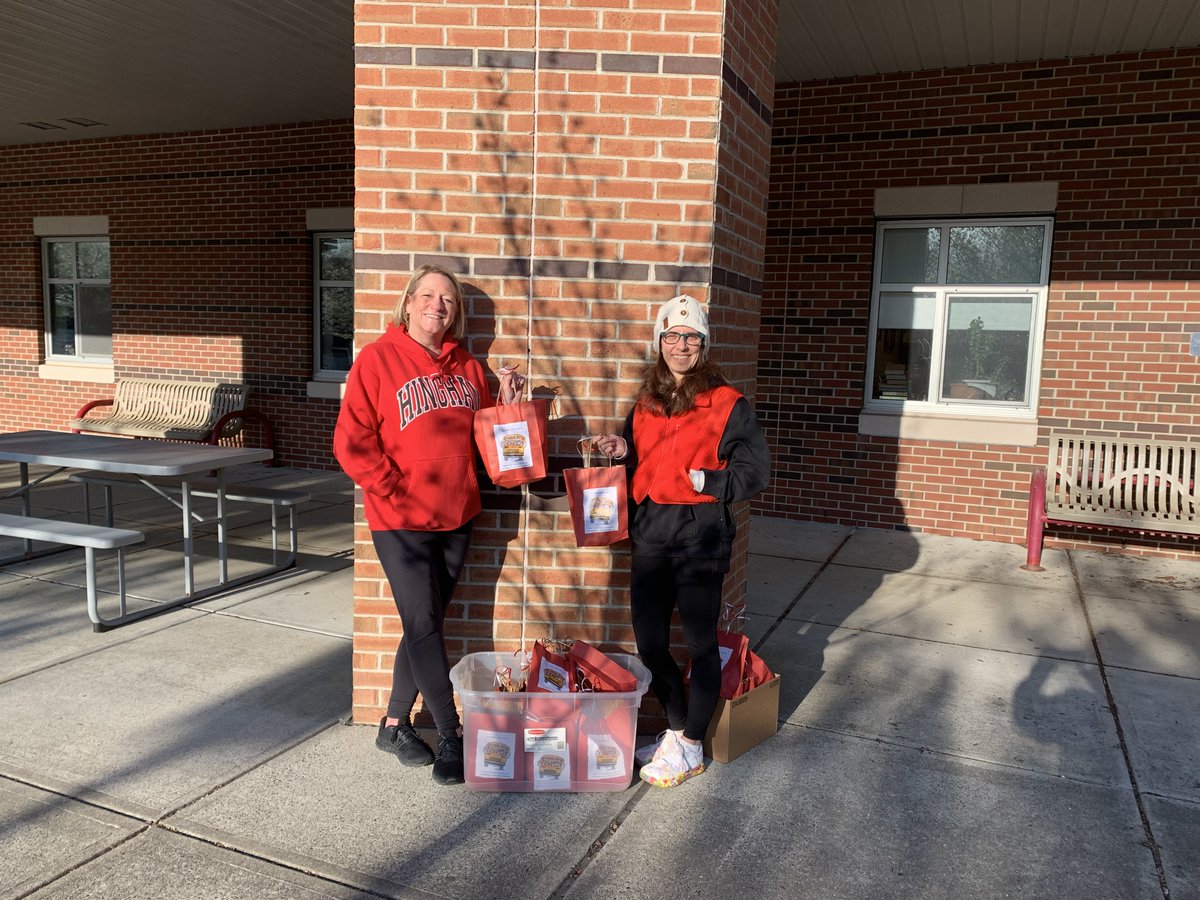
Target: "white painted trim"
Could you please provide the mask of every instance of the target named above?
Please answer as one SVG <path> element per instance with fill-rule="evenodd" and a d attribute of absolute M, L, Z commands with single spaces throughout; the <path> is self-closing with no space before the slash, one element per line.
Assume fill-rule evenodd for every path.
<path fill-rule="evenodd" d="M 308 398 L 327 399 L 336 399 L 340 401 L 345 393 L 345 381 L 322 381 L 312 380 L 307 383 L 306 389 Z"/>
<path fill-rule="evenodd" d="M 943 186 L 888 188 L 876 189 L 874 197 L 874 214 L 880 218 L 899 218 L 933 216 L 1042 214 L 1053 213 L 1057 206 L 1058 182 L 1018 182 L 1003 184 L 947 185 Z"/>
<path fill-rule="evenodd" d="M 314 208 L 306 210 L 306 227 L 308 231 L 341 231 L 352 232 L 354 227 L 354 212 L 353 207 L 340 207 L 336 208 Z"/>
<path fill-rule="evenodd" d="M 874 200 L 874 213 L 877 218 L 896 218 L 920 216 L 949 216 L 962 214 L 963 186 L 933 186 L 922 188 L 876 188 Z"/>
<path fill-rule="evenodd" d="M 67 381 L 72 381 L 103 384 L 113 384 L 115 380 L 115 370 L 112 363 L 92 363 L 51 361 L 39 366 L 37 375 L 44 380 Z M 95 398 L 83 398 L 82 403 Z"/>
<path fill-rule="evenodd" d="M 954 416 L 911 413 L 886 413 L 864 412 L 859 417 L 859 434 L 904 439 L 1026 447 L 1036 447 L 1038 439 L 1038 420 L 1025 417 L 1004 418 L 993 416 Z"/>
<path fill-rule="evenodd" d="M 100 236 L 109 234 L 109 217 L 105 215 L 95 216 L 72 216 L 34 217 L 32 225 L 34 236 L 41 237 Z"/>
<path fill-rule="evenodd" d="M 1054 182 L 1021 182 L 1004 184 L 979 184 L 965 186 L 963 190 L 963 215 L 1003 215 L 1037 213 L 1044 214 L 1055 212 L 1057 205 L 1058 184 Z"/>

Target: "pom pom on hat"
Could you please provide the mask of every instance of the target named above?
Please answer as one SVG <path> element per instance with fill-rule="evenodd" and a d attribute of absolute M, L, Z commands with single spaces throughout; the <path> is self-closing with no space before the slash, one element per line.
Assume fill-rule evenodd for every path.
<path fill-rule="evenodd" d="M 687 326 L 704 336 L 706 343 L 710 343 L 708 318 L 706 312 L 694 298 L 686 294 L 677 296 L 663 303 L 659 309 L 655 318 L 654 342 L 656 347 L 663 332 L 675 326 Z"/>

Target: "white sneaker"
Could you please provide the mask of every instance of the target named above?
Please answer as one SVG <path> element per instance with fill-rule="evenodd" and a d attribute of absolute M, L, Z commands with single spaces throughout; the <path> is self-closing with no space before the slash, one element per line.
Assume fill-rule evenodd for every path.
<path fill-rule="evenodd" d="M 682 732 L 669 729 L 660 734 L 657 741 L 636 750 L 634 756 L 636 761 L 639 765 L 644 766 L 656 759 L 664 752 L 664 748 L 668 748 L 677 743 Z"/>
<path fill-rule="evenodd" d="M 669 747 L 665 747 L 660 754 L 640 770 L 639 777 L 652 786 L 668 788 L 673 787 L 694 776 L 703 772 L 705 767 L 702 744 L 694 744 L 677 737 Z"/>

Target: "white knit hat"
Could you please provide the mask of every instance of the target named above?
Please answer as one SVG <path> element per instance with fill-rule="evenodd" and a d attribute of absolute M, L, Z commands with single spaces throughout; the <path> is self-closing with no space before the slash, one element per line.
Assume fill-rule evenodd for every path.
<path fill-rule="evenodd" d="M 706 344 L 710 343 L 708 319 L 706 312 L 695 299 L 688 295 L 679 295 L 663 303 L 659 309 L 655 318 L 654 341 L 656 348 L 663 332 L 675 326 L 688 326 L 704 336 Z"/>

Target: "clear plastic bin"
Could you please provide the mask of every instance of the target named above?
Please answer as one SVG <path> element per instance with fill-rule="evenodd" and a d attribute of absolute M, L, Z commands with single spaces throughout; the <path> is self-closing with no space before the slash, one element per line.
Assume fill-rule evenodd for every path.
<path fill-rule="evenodd" d="M 637 657 L 620 653 L 605 654 L 636 676 L 638 688 L 633 692 L 559 693 L 502 692 L 495 689 L 495 667 L 514 665 L 512 652 L 479 652 L 466 655 L 451 669 L 450 678 L 463 706 L 464 764 L 467 787 L 482 791 L 619 791 L 628 788 L 632 782 L 638 707 L 650 683 L 650 673 Z"/>

